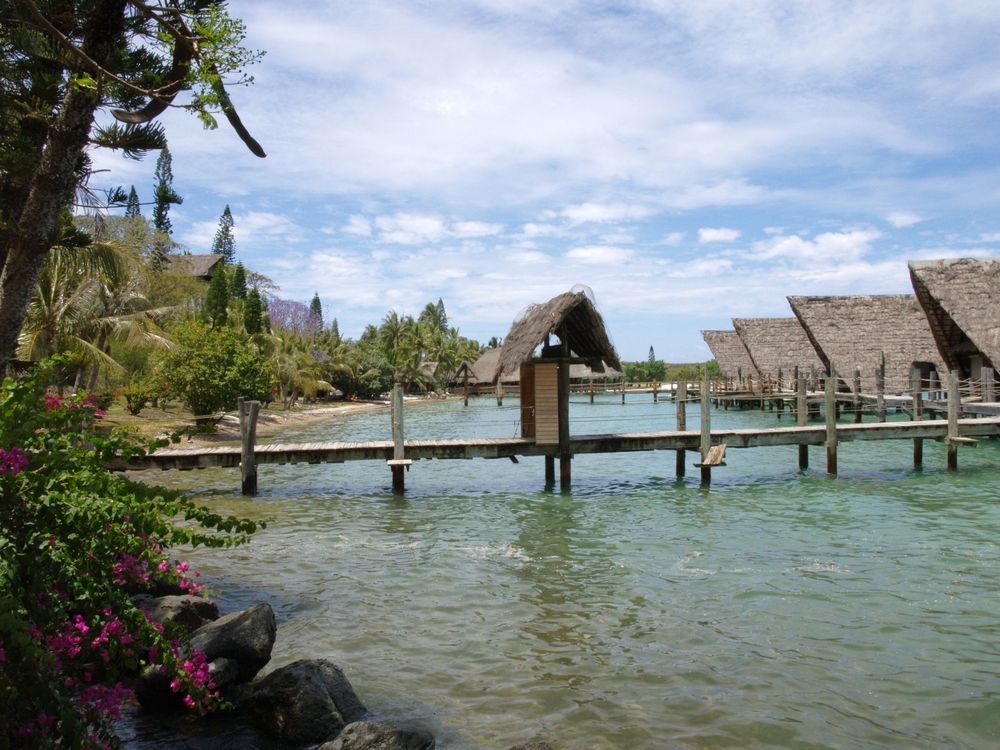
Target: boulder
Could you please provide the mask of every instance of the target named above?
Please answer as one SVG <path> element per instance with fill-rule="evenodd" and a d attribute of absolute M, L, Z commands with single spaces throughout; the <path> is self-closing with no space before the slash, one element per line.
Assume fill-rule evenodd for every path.
<path fill-rule="evenodd" d="M 204 653 L 209 663 L 220 657 L 235 660 L 239 666 L 238 681 L 250 681 L 269 660 L 276 635 L 276 622 L 273 610 L 267 603 L 258 603 L 243 611 L 224 616 L 197 629 L 191 636 L 191 647 Z"/>
<path fill-rule="evenodd" d="M 152 598 L 142 601 L 139 605 L 146 613 L 150 620 L 164 624 L 168 622 L 173 622 L 185 628 L 189 633 L 194 631 L 206 624 L 219 619 L 219 613 L 217 605 L 207 598 L 188 595 L 169 595 L 156 598 Z"/>
<path fill-rule="evenodd" d="M 265 732 L 284 741 L 296 743 L 322 742 L 336 736 L 348 724 L 359 720 L 365 715 L 366 710 L 341 669 L 332 662 L 323 658 L 297 661 L 278 669 L 251 685 L 242 707 L 252 721 Z"/>
<path fill-rule="evenodd" d="M 144 710 L 156 713 L 169 713 L 181 711 L 185 708 L 183 702 L 183 694 L 172 691 L 170 685 L 172 679 L 160 665 L 154 665 L 146 668 L 142 671 L 137 681 L 135 691 L 137 700 Z"/>
<path fill-rule="evenodd" d="M 398 728 L 385 724 L 366 721 L 359 721 L 347 725 L 335 739 L 319 746 L 316 750 L 434 750 L 436 742 L 433 735 L 421 729 L 408 729 Z"/>
<path fill-rule="evenodd" d="M 239 681 L 240 669 L 239 662 L 233 659 L 224 657 L 218 657 L 208 663 L 209 673 L 218 690 L 225 692 L 230 686 L 235 684 Z"/>

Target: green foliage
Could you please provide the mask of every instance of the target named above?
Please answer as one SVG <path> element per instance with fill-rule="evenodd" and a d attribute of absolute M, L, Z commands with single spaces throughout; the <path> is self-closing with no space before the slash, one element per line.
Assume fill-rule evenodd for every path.
<path fill-rule="evenodd" d="M 141 217 L 141 210 L 139 198 L 134 185 L 132 185 L 127 199 L 127 203 L 125 211 L 125 216 L 128 218 L 136 218 Z"/>
<path fill-rule="evenodd" d="M 156 183 L 154 189 L 153 225 L 156 230 L 171 235 L 172 227 L 169 217 L 169 208 L 171 204 L 183 204 L 183 199 L 173 189 L 172 159 L 168 148 L 163 147 L 157 161 L 155 173 Z"/>
<path fill-rule="evenodd" d="M 247 301 L 244 310 L 244 328 L 247 334 L 253 335 L 261 333 L 263 329 L 264 309 L 260 294 L 255 287 L 250 289 L 247 295 Z"/>
<path fill-rule="evenodd" d="M 126 408 L 129 413 L 134 416 L 138 416 L 149 401 L 153 399 L 157 394 L 155 385 L 150 381 L 144 378 L 134 378 L 131 382 L 124 386 L 121 391 L 126 403 Z"/>
<path fill-rule="evenodd" d="M 323 320 L 322 307 L 318 292 L 315 292 L 310 304 L 310 313 L 317 324 L 317 329 L 322 329 L 323 325 Z"/>
<path fill-rule="evenodd" d="M 230 296 L 234 299 L 246 299 L 248 292 L 246 271 L 242 263 L 238 263 L 233 273 L 230 285 Z"/>
<path fill-rule="evenodd" d="M 222 254 L 225 264 L 231 264 L 235 262 L 235 241 L 233 232 L 234 228 L 234 221 L 228 203 L 220 217 L 219 226 L 213 240 L 211 252 L 215 254 Z"/>
<path fill-rule="evenodd" d="M 228 315 L 229 295 L 229 286 L 226 279 L 226 275 L 222 269 L 218 269 L 213 275 L 206 293 L 202 312 L 206 322 L 210 323 L 213 329 L 222 327 L 226 324 Z"/>
<path fill-rule="evenodd" d="M 208 710 L 222 702 L 209 685 L 203 657 L 189 651 L 184 633 L 170 625 L 161 633 L 128 596 L 155 581 L 192 592 L 199 587 L 187 576 L 188 564 L 170 562 L 166 550 L 178 545 L 221 547 L 245 542 L 258 526 L 253 522 L 215 514 L 178 494 L 135 483 L 106 469 L 107 462 L 142 452 L 149 447 L 133 443 L 124 433 L 99 430 L 94 422 L 101 414 L 92 401 L 64 400 L 44 390 L 53 373 L 48 366 L 17 382 L 6 378 L 0 387 L 0 702 L 0 747 L 102 747 L 115 741 L 108 723 L 131 694 L 126 685 L 141 668 L 155 666 L 178 680 L 178 689 L 195 710 Z"/>
<path fill-rule="evenodd" d="M 216 411 L 235 408 L 239 397 L 269 401 L 272 382 L 271 368 L 268 359 L 253 346 L 245 335 L 230 328 L 209 328 L 195 321 L 188 321 L 178 325 L 173 332 L 176 347 L 164 356 L 160 370 L 166 377 L 172 394 L 183 399 L 196 416 L 206 417 Z"/>

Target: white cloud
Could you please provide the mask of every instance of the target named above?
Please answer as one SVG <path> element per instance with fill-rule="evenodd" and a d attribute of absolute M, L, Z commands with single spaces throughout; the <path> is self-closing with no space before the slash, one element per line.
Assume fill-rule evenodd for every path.
<path fill-rule="evenodd" d="M 451 234 L 456 237 L 463 238 L 481 237 L 498 235 L 504 229 L 501 224 L 472 221 L 461 221 L 453 224 L 450 230 Z"/>
<path fill-rule="evenodd" d="M 654 214 L 655 210 L 647 206 L 621 203 L 604 204 L 598 203 L 585 203 L 567 207 L 559 213 L 573 224 L 579 224 L 591 222 L 604 223 L 618 222 L 644 218 Z"/>
<path fill-rule="evenodd" d="M 980 235 L 980 241 L 989 243 L 1000 242 L 1000 232 L 996 232 L 994 233 L 984 233 Z"/>
<path fill-rule="evenodd" d="M 340 230 L 348 234 L 364 237 L 369 237 L 372 233 L 372 228 L 368 219 L 361 215 L 351 215 L 347 224 Z"/>
<path fill-rule="evenodd" d="M 740 230 L 729 228 L 699 228 L 698 233 L 699 243 L 729 242 L 733 242 L 740 238 L 741 234 Z"/>
<path fill-rule="evenodd" d="M 661 241 L 661 244 L 668 246 L 677 246 L 681 244 L 686 234 L 682 232 L 670 232 L 665 235 Z"/>
<path fill-rule="evenodd" d="M 812 263 L 818 262 L 826 266 L 843 264 L 858 260 L 869 253 L 873 242 L 882 236 L 880 232 L 871 229 L 842 232 L 830 232 L 819 234 L 812 240 L 804 239 L 797 235 L 779 235 L 754 244 L 754 249 L 759 260 L 782 258 Z"/>
<path fill-rule="evenodd" d="M 391 216 L 381 216 L 375 219 L 375 225 L 379 231 L 378 239 L 382 242 L 397 244 L 437 243 L 448 234 L 444 221 L 438 216 L 403 213 Z"/>
<path fill-rule="evenodd" d="M 890 213 L 886 216 L 886 220 L 894 227 L 899 228 L 907 228 L 916 225 L 926 219 L 915 213 L 907 211 L 896 211 Z"/>
<path fill-rule="evenodd" d="M 567 258 L 586 264 L 610 264 L 623 262 L 629 260 L 635 252 L 629 249 L 611 246 L 594 245 L 574 248 L 565 253 Z"/>

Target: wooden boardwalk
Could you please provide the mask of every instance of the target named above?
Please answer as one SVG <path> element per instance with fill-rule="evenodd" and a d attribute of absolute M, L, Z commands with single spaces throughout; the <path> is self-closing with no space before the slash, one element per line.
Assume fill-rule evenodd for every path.
<path fill-rule="evenodd" d="M 492 459 L 552 455 L 557 446 L 537 444 L 533 438 L 480 438 L 475 439 L 425 440 L 405 440 L 405 457 L 412 460 L 485 458 Z M 287 444 L 258 444 L 253 451 L 256 464 L 341 463 L 348 461 L 386 461 L 393 458 L 394 446 L 392 441 L 369 442 L 326 442 Z M 643 432 L 570 436 L 570 448 L 573 455 L 621 452 L 670 450 L 699 451 L 702 437 L 698 430 Z M 712 445 L 725 444 L 729 449 L 759 447 L 824 445 L 827 440 L 827 427 L 820 425 L 710 431 Z M 210 448 L 165 448 L 143 457 L 133 458 L 119 467 L 134 470 L 157 468 L 186 470 L 210 467 L 238 467 L 241 461 L 241 448 L 236 445 Z M 949 422 L 942 420 L 836 424 L 836 440 L 842 442 L 899 439 L 948 439 Z M 1000 416 L 958 419 L 960 438 L 1000 437 Z"/>

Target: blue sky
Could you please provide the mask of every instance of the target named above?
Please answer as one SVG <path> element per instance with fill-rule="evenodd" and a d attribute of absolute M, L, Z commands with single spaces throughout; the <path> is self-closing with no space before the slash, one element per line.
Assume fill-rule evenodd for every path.
<path fill-rule="evenodd" d="M 250 155 L 225 123 L 209 133 L 191 116 L 174 111 L 164 117 L 173 156 L 174 187 L 186 200 L 171 210 L 175 238 L 194 252 L 207 252 L 225 204 L 234 212 L 238 259 L 278 282 L 281 296 L 306 302 L 318 291 L 327 319 L 336 315 L 343 333 L 353 336 L 391 310 L 415 314 L 428 302 L 443 298 L 453 326 L 481 341 L 504 334 L 522 308 L 583 283 L 591 288 L 623 359 L 644 359 L 651 344 L 666 361 L 699 361 L 711 356 L 699 335 L 702 328 L 731 328 L 731 317 L 790 315 L 785 295 L 910 292 L 906 259 L 1000 254 L 1000 5 L 991 0 L 880 2 L 738 2 L 649 0 L 635 3 L 491 0 L 362 3 L 237 0 L 229 8 L 247 23 L 249 46 L 267 51 L 252 86 L 231 91 L 244 121 L 269 154 L 264 161 Z M 136 186 L 143 201 L 151 198 L 155 157 L 136 163 L 103 153 L 94 159 L 112 183 Z"/>

